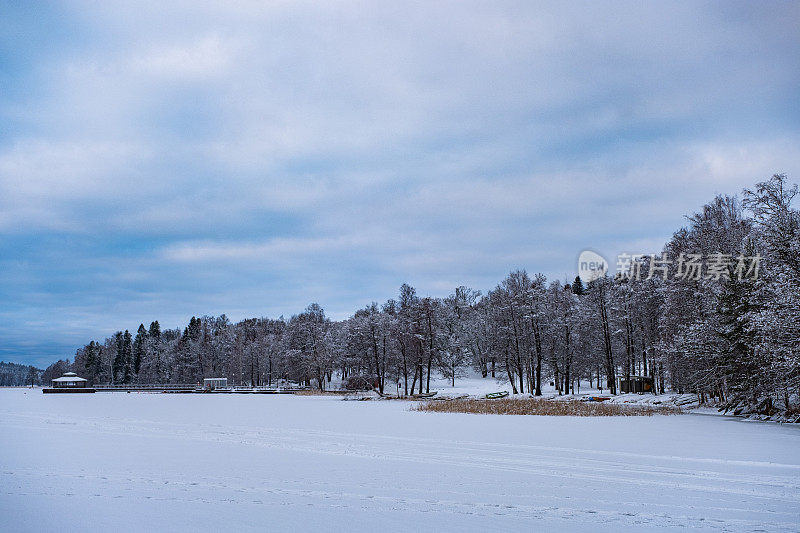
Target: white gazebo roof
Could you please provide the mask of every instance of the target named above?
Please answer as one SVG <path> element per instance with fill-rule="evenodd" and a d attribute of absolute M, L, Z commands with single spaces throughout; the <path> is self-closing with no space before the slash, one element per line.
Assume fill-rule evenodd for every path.
<path fill-rule="evenodd" d="M 56 382 L 83 382 L 88 381 L 84 378 L 79 378 L 76 374 L 72 372 L 67 372 L 62 377 L 56 378 L 51 381 Z"/>

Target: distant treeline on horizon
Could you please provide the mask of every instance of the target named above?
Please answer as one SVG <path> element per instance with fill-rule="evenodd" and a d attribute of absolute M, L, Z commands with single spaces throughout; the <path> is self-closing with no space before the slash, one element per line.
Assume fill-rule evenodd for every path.
<path fill-rule="evenodd" d="M 0 361 L 0 386 L 12 386 L 39 385 L 42 383 L 41 378 L 44 371 L 31 365 L 26 365 L 8 362 L 4 362 Z"/>
<path fill-rule="evenodd" d="M 504 377 L 515 394 L 540 394 L 543 381 L 552 381 L 560 392 L 577 392 L 582 380 L 616 394 L 620 377 L 650 376 L 659 391 L 697 392 L 702 402 L 712 400 L 744 412 L 792 411 L 800 406 L 800 213 L 791 204 L 799 189 L 778 174 L 743 193 L 741 203 L 736 196 L 721 195 L 687 218 L 687 225 L 677 230 L 663 248 L 662 276 L 603 276 L 585 285 L 578 277 L 572 284 L 548 279 L 543 275 L 514 270 L 487 294 L 462 286 L 445 298 L 422 297 L 408 284 L 401 285 L 397 299 L 368 305 L 346 320 L 331 321 L 317 303 L 289 319 L 252 318 L 233 323 L 225 316 L 192 318 L 186 328 L 161 330 L 158 321 L 80 347 L 73 361 L 60 361 L 45 369 L 42 380 L 72 369 L 95 383 L 195 383 L 206 377 L 224 376 L 237 385 L 271 385 L 281 380 L 327 389 L 337 377 L 350 386 L 373 386 L 380 391 L 398 381 L 406 392 L 430 390 L 431 373 L 440 373 L 454 384 L 470 367 L 485 377 Z M 728 258 L 714 267 L 699 265 L 698 276 L 686 276 L 692 257 Z M 743 276 L 741 257 L 760 258 L 755 275 Z M 654 259 L 644 258 L 641 266 L 655 268 Z"/>

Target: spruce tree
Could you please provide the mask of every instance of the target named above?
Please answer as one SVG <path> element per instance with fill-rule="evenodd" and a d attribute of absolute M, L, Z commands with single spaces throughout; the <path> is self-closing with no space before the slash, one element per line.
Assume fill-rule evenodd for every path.
<path fill-rule="evenodd" d="M 753 349 L 754 341 L 748 318 L 754 310 L 751 283 L 745 280 L 740 281 L 733 277 L 723 282 L 722 291 L 718 297 L 717 316 L 719 322 L 718 333 L 726 342 L 725 348 L 719 355 L 715 363 L 716 370 L 722 375 L 731 391 L 738 394 L 744 391 L 753 392 L 768 392 L 757 390 L 762 373 Z"/>
<path fill-rule="evenodd" d="M 143 358 L 145 357 L 146 343 L 148 334 L 143 324 L 140 324 L 133 346 L 133 374 L 138 376 Z"/>
<path fill-rule="evenodd" d="M 116 349 L 116 353 L 112 365 L 112 381 L 115 383 L 120 383 L 124 381 L 125 367 L 124 339 L 122 331 L 116 331 L 114 338 L 114 345 Z"/>
<path fill-rule="evenodd" d="M 577 295 L 583 295 L 584 293 L 584 287 L 581 278 L 578 276 L 576 276 L 574 281 L 572 284 L 571 289 L 572 287 L 572 292 Z"/>
<path fill-rule="evenodd" d="M 161 331 L 159 322 L 157 320 L 152 322 L 151 322 L 148 333 L 149 337 L 155 340 L 159 340 L 161 336 Z"/>
<path fill-rule="evenodd" d="M 84 370 L 88 379 L 93 383 L 95 378 L 99 373 L 101 364 L 100 356 L 101 354 L 99 345 L 94 341 L 90 341 L 90 343 L 84 347 Z"/>
<path fill-rule="evenodd" d="M 84 371 L 88 374 L 92 373 L 95 363 L 94 359 L 95 355 L 94 350 L 94 341 L 90 341 L 90 343 L 84 347 Z"/>
<path fill-rule="evenodd" d="M 127 384 L 132 383 L 132 337 L 129 331 L 125 330 L 123 337 L 123 345 L 122 349 L 123 351 L 124 371 L 123 382 Z"/>

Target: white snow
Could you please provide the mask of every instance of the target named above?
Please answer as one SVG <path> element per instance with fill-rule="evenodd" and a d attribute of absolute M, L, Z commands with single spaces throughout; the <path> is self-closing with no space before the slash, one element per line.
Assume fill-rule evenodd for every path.
<path fill-rule="evenodd" d="M 696 529 L 718 531 L 797 531 L 800 527 L 800 427 L 701 415 L 603 418 L 529 417 L 425 413 L 410 411 L 408 401 L 345 402 L 329 396 L 98 393 L 91 395 L 43 395 L 40 390 L 0 389 L 0 531 L 85 530 L 92 531 L 205 530 L 262 531 L 266 530 L 465 531 L 624 531 Z"/>

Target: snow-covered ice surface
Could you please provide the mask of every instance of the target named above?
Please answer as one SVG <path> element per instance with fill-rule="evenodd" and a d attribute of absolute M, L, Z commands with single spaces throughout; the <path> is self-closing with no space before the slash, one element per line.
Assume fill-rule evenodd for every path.
<path fill-rule="evenodd" d="M 408 401 L 345 402 L 331 396 L 207 395 L 98 393 L 89 395 L 43 395 L 40 390 L 0 389 L 0 531 L 256 530 L 481 531 L 639 531 L 643 530 L 800 531 L 800 427 L 700 415 L 603 418 L 500 416 L 410 412 Z"/>

